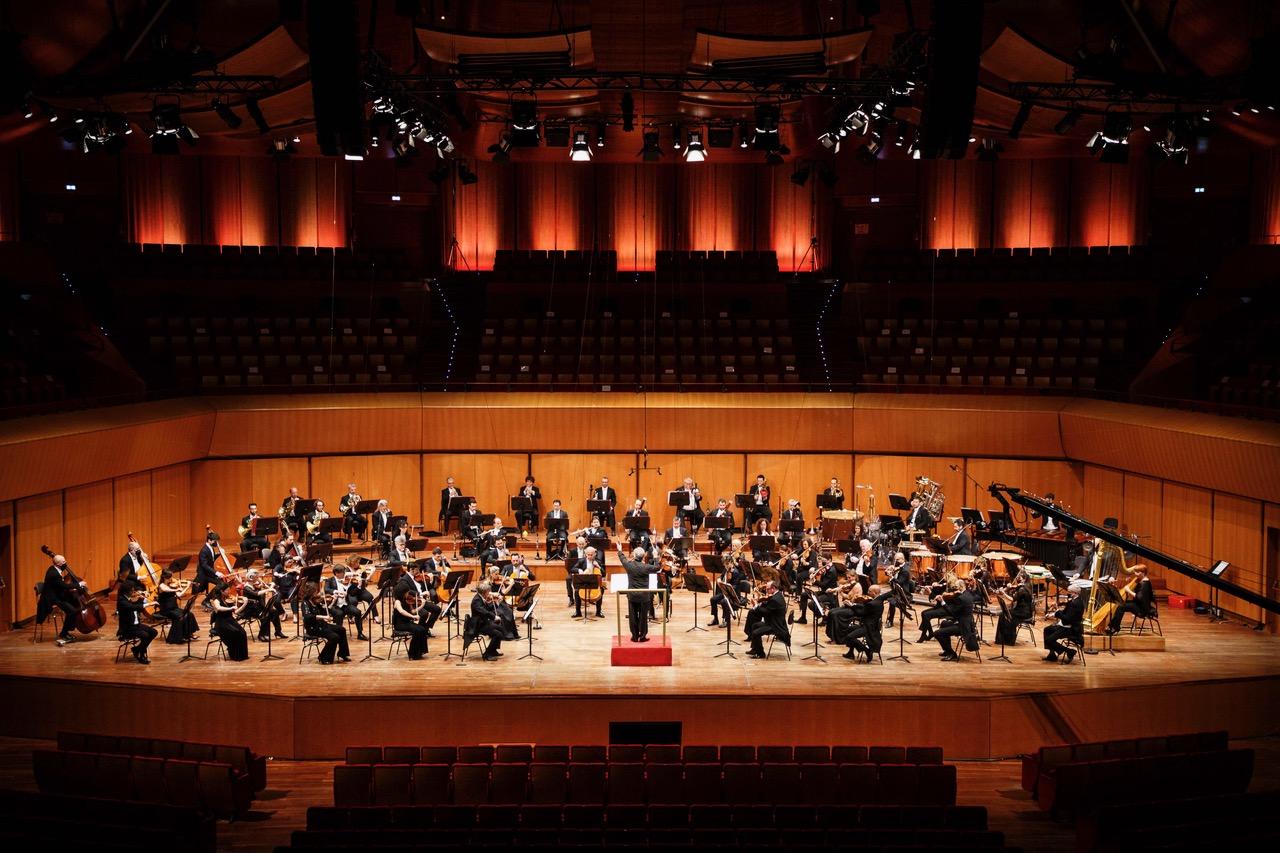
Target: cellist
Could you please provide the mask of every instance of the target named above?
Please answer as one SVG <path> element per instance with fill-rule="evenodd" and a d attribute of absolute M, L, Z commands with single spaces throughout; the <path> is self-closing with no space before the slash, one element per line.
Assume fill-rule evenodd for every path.
<path fill-rule="evenodd" d="M 575 575 L 594 575 L 602 578 L 602 571 L 597 556 L 597 550 L 593 547 L 586 547 L 584 555 L 571 569 L 571 573 Z M 587 589 L 580 589 L 575 587 L 575 617 L 582 617 L 582 604 L 585 600 L 589 604 L 594 602 L 596 609 L 596 617 L 602 617 L 603 590 L 597 588 L 593 590 Z"/>
<path fill-rule="evenodd" d="M 71 632 L 76 629 L 79 609 L 74 602 L 74 596 L 78 588 L 89 589 L 83 581 L 77 581 L 71 572 L 64 555 L 53 555 L 52 563 L 46 571 L 37 608 L 37 623 L 42 624 L 55 607 L 62 609 L 64 613 L 63 623 L 56 641 L 58 647 L 74 641 Z"/>

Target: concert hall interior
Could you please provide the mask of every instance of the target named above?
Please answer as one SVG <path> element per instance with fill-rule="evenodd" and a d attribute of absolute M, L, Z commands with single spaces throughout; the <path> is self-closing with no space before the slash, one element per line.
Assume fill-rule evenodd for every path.
<path fill-rule="evenodd" d="M 8 845 L 339 851 L 487 846 L 674 849 L 760 847 L 1063 851 L 1240 847 L 1279 840 L 1267 806 L 1280 798 L 1280 76 L 1280 3 L 1231 0 L 52 0 L 3 4 L 0 145 L 0 781 Z"/>

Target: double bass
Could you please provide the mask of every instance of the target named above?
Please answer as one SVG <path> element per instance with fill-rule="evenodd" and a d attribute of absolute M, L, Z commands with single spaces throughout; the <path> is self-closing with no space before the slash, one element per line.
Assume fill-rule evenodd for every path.
<path fill-rule="evenodd" d="M 72 596 L 77 612 L 76 628 L 80 633 L 89 634 L 102 628 L 107 622 L 107 614 L 99 601 L 93 596 L 87 593 L 80 585 L 81 581 L 70 568 L 69 563 L 66 567 L 67 573 L 75 585 Z M 52 560 L 56 554 L 46 545 L 42 545 L 40 550 Z"/>

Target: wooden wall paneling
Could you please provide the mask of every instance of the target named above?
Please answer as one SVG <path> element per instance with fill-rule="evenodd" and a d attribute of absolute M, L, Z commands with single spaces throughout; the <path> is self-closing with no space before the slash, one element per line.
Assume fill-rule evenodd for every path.
<path fill-rule="evenodd" d="M 1264 534 L 1263 506 L 1259 501 L 1221 493 L 1215 493 L 1213 503 L 1213 542 L 1212 561 L 1230 560 L 1231 565 L 1226 579 L 1255 592 L 1263 592 L 1262 550 Z M 1240 601 L 1232 596 L 1222 595 L 1219 606 L 1250 619 L 1261 620 L 1262 608 Z"/>
<path fill-rule="evenodd" d="M 1264 594 L 1273 600 L 1280 601 L 1280 504 L 1269 503 L 1264 506 L 1264 521 L 1262 545 L 1263 549 L 1261 564 L 1264 580 Z M 1280 627 L 1280 615 L 1267 613 L 1266 620 L 1267 630 L 1274 635 Z"/>
<path fill-rule="evenodd" d="M 1122 510 L 1116 517 L 1121 521 L 1121 529 L 1146 538 L 1140 541 L 1158 550 L 1163 550 L 1163 484 L 1161 480 L 1126 473 L 1124 477 Z M 1165 578 L 1168 588 L 1177 590 L 1182 588 L 1182 582 L 1177 574 L 1159 565 L 1147 562 L 1152 578 Z M 1088 516 L 1100 523 L 1106 516 Z"/>
<path fill-rule="evenodd" d="M 312 491 L 326 502 L 326 510 L 332 515 L 339 514 L 338 503 L 347 490 L 347 483 L 355 482 L 362 497 L 366 499 L 386 499 L 397 513 L 407 514 L 414 524 L 422 520 L 422 459 L 420 453 L 365 456 L 329 456 L 312 458 L 310 466 Z"/>
<path fill-rule="evenodd" d="M 942 484 L 946 500 L 944 512 L 950 515 L 958 514 L 959 507 L 965 506 L 965 459 L 957 457 L 891 456 L 858 454 L 855 459 L 855 484 L 870 485 L 875 496 L 877 514 L 894 514 L 889 502 L 889 493 L 898 493 L 907 498 L 914 489 L 917 477 L 923 475 Z M 858 507 L 864 512 L 869 511 L 868 490 L 859 490 Z M 847 498 L 845 507 L 854 508 L 853 499 Z M 959 470 L 951 471 L 952 464 Z M 944 532 L 951 528 L 941 527 Z"/>
<path fill-rule="evenodd" d="M 258 502 L 260 515 L 274 515 L 291 488 L 297 486 L 302 498 L 311 498 L 310 468 L 308 458 L 252 459 L 250 483 L 241 485 L 241 496 L 237 509 L 232 518 L 228 519 L 229 529 L 233 528 L 243 515 L 250 497 Z M 203 539 L 203 523 L 200 530 Z"/>
<path fill-rule="evenodd" d="M 1123 472 L 1095 465 L 1085 464 L 1083 468 L 1083 488 L 1081 512 L 1085 518 L 1098 520 L 1108 517 L 1117 517 L 1123 521 L 1126 515 L 1124 499 L 1125 476 Z"/>
<path fill-rule="evenodd" d="M 999 505 L 987 490 L 988 483 L 1003 483 L 1042 496 L 1053 493 L 1057 501 L 1073 511 L 1079 511 L 1082 505 L 1083 485 L 1082 465 L 1078 463 L 1050 460 L 978 459 L 970 458 L 966 465 L 970 480 L 966 481 L 966 505 L 985 510 L 999 509 Z M 1015 505 L 1015 522 L 1020 519 L 1021 514 Z M 973 481 L 981 485 L 981 490 Z"/>
<path fill-rule="evenodd" d="M 417 452 L 422 446 L 422 410 L 418 395 L 413 394 L 369 396 L 301 395 L 292 398 L 230 399 L 222 402 L 208 448 L 209 456 L 265 457 L 289 454 L 339 454 L 362 450 Z"/>
<path fill-rule="evenodd" d="M 857 394 L 854 401 L 853 430 L 856 450 L 870 454 L 884 453 L 949 454 L 984 456 L 1065 458 L 1058 426 L 1058 412 L 1062 402 L 1021 398 L 982 398 L 917 394 Z"/>
<path fill-rule="evenodd" d="M 651 517 L 651 530 L 669 529 L 676 510 L 667 505 L 667 492 L 682 487 L 683 477 L 692 476 L 703 496 L 702 507 L 705 513 L 712 511 L 720 497 L 727 499 L 737 522 L 741 515 L 733 506 L 734 495 L 741 490 L 745 458 L 739 453 L 714 454 L 665 454 L 651 453 L 648 459 L 649 469 L 638 471 L 638 496 L 649 498 L 647 507 Z M 658 475 L 657 468 L 662 468 L 662 474 Z"/>
<path fill-rule="evenodd" d="M 597 454 L 575 453 L 534 453 L 532 457 L 532 471 L 540 484 L 544 498 L 544 512 L 552 499 L 560 499 L 574 529 L 584 526 L 591 520 L 586 516 L 585 507 L 589 485 L 599 486 L 602 476 L 609 477 L 610 485 L 616 490 L 620 507 L 626 508 L 637 496 L 640 485 L 635 476 L 628 476 L 629 470 L 637 465 L 636 453 L 609 453 Z"/>
<path fill-rule="evenodd" d="M 758 474 L 763 473 L 772 487 L 771 506 L 774 516 L 773 527 L 777 527 L 781 511 L 787 508 L 787 501 L 793 498 L 799 500 L 807 525 L 817 518 L 815 496 L 826 487 L 832 476 L 838 476 L 846 492 L 846 508 L 852 508 L 853 455 L 849 454 L 747 454 L 745 479 L 738 488 L 743 491 L 753 485 Z"/>
<path fill-rule="evenodd" d="M 19 619 L 34 615 L 35 608 L 34 584 L 42 581 L 50 560 L 40 550 L 40 545 L 47 545 L 56 552 L 64 554 L 73 570 L 78 574 L 83 566 L 79 565 L 72 555 L 65 554 L 63 542 L 63 492 L 56 491 L 16 501 L 14 525 L 16 546 L 16 563 L 15 582 L 17 589 L 15 608 Z"/>
<path fill-rule="evenodd" d="M 430 529 L 435 529 L 440 507 L 440 491 L 445 485 L 446 478 L 452 475 L 463 494 L 476 497 L 481 512 L 497 514 L 507 525 L 515 521 L 509 509 L 509 497 L 521 486 L 528 471 L 528 457 L 522 453 L 496 454 L 470 453 L 451 453 L 447 454 L 423 454 L 421 464 L 422 480 L 421 497 L 423 521 Z M 546 483 L 540 485 L 549 502 Z M 391 509 L 398 513 L 402 511 L 393 504 Z"/>
<path fill-rule="evenodd" d="M 190 526 L 191 510 L 191 467 L 189 462 L 152 470 L 152 528 L 150 540 L 143 546 L 150 552 L 173 547 L 192 540 L 192 531 Z"/>
<path fill-rule="evenodd" d="M 114 503 L 113 540 L 116 544 L 127 542 L 127 534 L 131 531 L 149 552 L 154 551 L 152 491 L 150 471 L 139 474 L 116 478 L 114 482 Z"/>
<path fill-rule="evenodd" d="M 1210 491 L 1165 481 L 1162 488 L 1161 519 L 1161 536 L 1162 550 L 1191 564 L 1209 568 L 1213 546 L 1212 503 L 1213 496 Z M 1181 575 L 1171 574 L 1167 575 L 1170 589 L 1206 600 L 1208 588 L 1204 584 Z"/>
<path fill-rule="evenodd" d="M 632 445 L 616 444 L 612 447 L 641 446 L 672 452 L 695 450 L 712 452 L 730 449 L 744 451 L 764 451 L 787 448 L 797 451 L 853 451 L 853 438 L 849 395 L 834 394 L 796 395 L 785 393 L 756 395 L 702 395 L 650 394 L 643 420 L 647 425 L 647 446 L 643 440 Z M 628 417 L 639 419 L 642 412 L 632 412 Z"/>
<path fill-rule="evenodd" d="M 0 545 L 0 574 L 6 580 L 7 588 L 0 591 L 0 632 L 7 631 L 18 617 L 18 602 L 31 599 L 17 584 L 15 560 L 17 542 L 14 533 L 14 520 L 13 501 L 0 501 L 0 528 L 8 527 L 8 540 Z"/>
<path fill-rule="evenodd" d="M 219 533 L 230 532 L 232 536 L 250 501 L 258 501 L 260 515 L 273 518 L 283 494 L 253 491 L 253 477 L 254 463 L 250 460 L 206 460 L 192 463 L 189 520 L 186 536 L 178 545 L 203 542 L 205 533 L 205 524 L 211 524 Z M 151 543 L 144 543 L 151 550 Z"/>
<path fill-rule="evenodd" d="M 114 578 L 119 558 L 127 550 L 127 540 L 115 538 L 113 496 L 113 482 L 109 481 L 64 490 L 64 526 L 62 540 L 59 544 L 49 543 L 55 550 L 61 547 L 76 573 L 89 583 L 92 590 L 104 589 Z M 151 543 L 144 541 L 144 547 L 151 549 Z"/>

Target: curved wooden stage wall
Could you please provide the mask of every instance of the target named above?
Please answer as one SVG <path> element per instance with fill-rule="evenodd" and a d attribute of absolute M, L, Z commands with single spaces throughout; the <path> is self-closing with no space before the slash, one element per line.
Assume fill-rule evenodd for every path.
<path fill-rule="evenodd" d="M 528 471 L 578 519 L 589 485 L 608 474 L 623 498 L 647 496 L 660 519 L 670 518 L 662 494 L 690 472 L 708 497 L 730 496 L 758 472 L 770 477 L 779 498 L 799 497 L 807 512 L 829 476 L 873 486 L 884 512 L 889 491 L 907 492 L 915 475 L 927 473 L 944 484 L 949 506 L 994 507 L 984 487 L 993 480 L 1050 493 L 1089 517 L 1118 516 L 1155 546 L 1198 564 L 1228 558 L 1236 581 L 1260 592 L 1266 587 L 1263 567 L 1267 528 L 1280 528 L 1280 430 L 1274 425 L 1126 405 L 1056 398 L 849 394 L 501 394 L 475 393 L 204 398 L 116 408 L 0 424 L 0 526 L 12 525 L 11 566 L 0 566 L 16 595 L 7 595 L 0 621 L 26 617 L 34 608 L 29 592 L 47 564 L 38 547 L 45 542 L 68 553 L 73 565 L 96 586 L 106 585 L 131 530 L 151 552 L 202 539 L 206 522 L 230 532 L 250 497 L 272 512 L 290 486 L 334 502 L 352 479 L 366 496 L 387 497 L 395 510 L 429 522 L 436 516 L 439 488 L 450 473 L 487 508 L 500 508 Z M 1251 619 L 1260 616 L 1257 608 L 1224 598 L 1223 605 Z M 1171 588 L 1202 595 L 1198 584 L 1174 575 Z"/>

